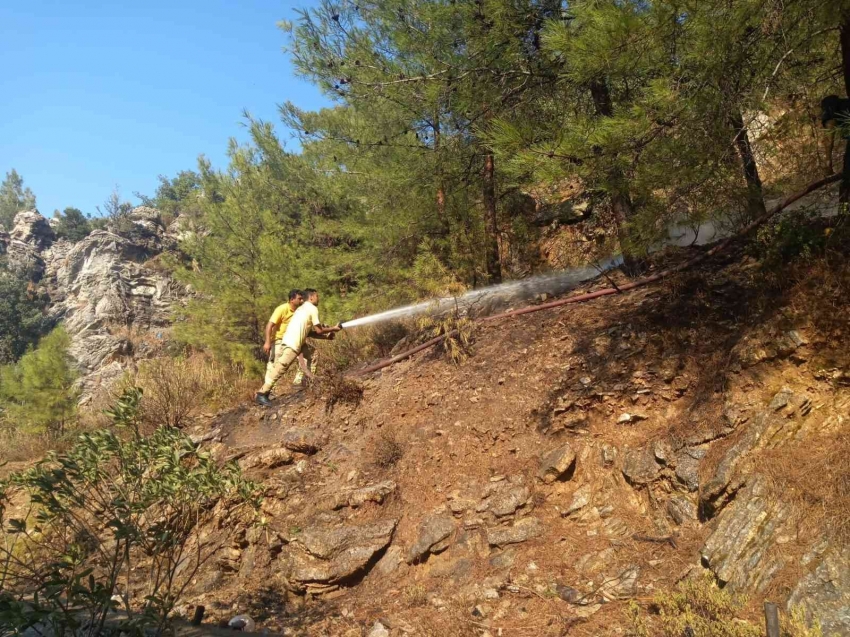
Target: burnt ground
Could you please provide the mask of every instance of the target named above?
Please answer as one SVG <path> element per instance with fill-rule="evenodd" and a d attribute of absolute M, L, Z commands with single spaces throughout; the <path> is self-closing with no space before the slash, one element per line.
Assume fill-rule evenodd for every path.
<path fill-rule="evenodd" d="M 742 436 L 727 412 L 767 404 L 783 386 L 805 392 L 817 402 L 823 419 L 846 392 L 848 315 L 843 261 L 818 259 L 788 265 L 779 277 L 741 247 L 689 271 L 629 293 L 490 323 L 477 328 L 472 357 L 459 366 L 431 350 L 361 380 L 364 393 L 359 406 L 337 405 L 329 412 L 316 392 L 287 390 L 268 411 L 248 404 L 220 415 L 194 433 L 212 437 L 205 444 L 220 457 L 240 459 L 280 445 L 287 430 L 306 429 L 324 440 L 318 453 L 297 453 L 281 466 L 248 468 L 246 473 L 264 486 L 263 531 L 235 544 L 227 558 L 208 561 L 187 591 L 186 606 L 201 602 L 215 621 L 243 611 L 252 615 L 260 628 L 295 635 L 364 635 L 378 619 L 395 635 L 498 635 L 535 636 L 624 634 L 629 603 L 647 605 L 653 596 L 701 567 L 700 550 L 717 519 L 671 519 L 669 501 L 679 495 L 698 507 L 701 490 L 725 452 Z M 322 593 L 293 592 L 285 556 L 307 529 L 360 525 L 385 518 L 399 520 L 391 542 L 363 568 Z M 484 528 L 504 521 L 481 520 L 475 505 L 502 484 L 525 485 L 528 499 L 504 519 L 537 518 L 542 530 L 538 536 L 503 548 L 488 546 Z M 415 564 L 382 559 L 405 553 L 416 541 L 422 521 L 432 515 L 450 516 L 456 523 L 448 548 Z M 577 454 L 575 469 L 550 485 L 537 479 L 541 456 L 567 442 Z M 385 481 L 396 485 L 384 501 L 334 509 L 326 504 L 336 493 Z M 696 470 L 697 489 L 676 475 L 671 462 L 660 457 L 688 446 L 704 453 Z M 656 448 L 655 475 L 646 481 L 627 476 L 629 451 Z M 752 597 L 748 611 L 754 617 L 764 596 L 785 601 L 794 582 L 780 574 Z M 687 250 L 655 256 L 652 267 L 661 269 L 688 256 Z M 806 550 L 808 540 L 801 535 L 783 544 L 790 554 Z M 247 528 L 246 519 L 225 519 L 218 526 Z M 589 503 L 565 515 L 583 493 L 589 493 Z M 790 333 L 801 338 L 790 347 L 778 346 Z M 585 288 L 608 287 L 604 279 Z"/>

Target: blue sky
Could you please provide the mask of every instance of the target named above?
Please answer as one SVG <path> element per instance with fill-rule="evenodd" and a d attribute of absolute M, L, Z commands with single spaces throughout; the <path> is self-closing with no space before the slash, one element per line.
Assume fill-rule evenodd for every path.
<path fill-rule="evenodd" d="M 296 17 L 294 10 L 315 0 L 148 0 L 144 2 L 77 0 L 1 0 L 0 5 L 0 61 L 0 174 L 15 168 L 36 195 L 39 210 L 48 217 L 54 209 L 74 206 L 93 214 L 117 185 L 123 197 L 136 202 L 132 192 L 153 194 L 159 174 L 170 176 L 182 169 L 195 169 L 198 155 L 205 154 L 216 167 L 225 168 L 228 138 L 245 139 L 241 113 L 246 108 L 252 115 L 274 122 L 290 148 L 293 143 L 279 121 L 276 105 L 289 99 L 303 108 L 318 108 L 327 103 L 314 86 L 296 77 L 283 48 L 287 40 L 275 22 Z"/>

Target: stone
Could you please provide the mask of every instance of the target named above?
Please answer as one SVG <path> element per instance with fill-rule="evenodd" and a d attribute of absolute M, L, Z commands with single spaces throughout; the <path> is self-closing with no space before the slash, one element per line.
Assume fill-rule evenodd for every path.
<path fill-rule="evenodd" d="M 619 573 L 615 576 L 606 578 L 604 584 L 600 587 L 599 592 L 603 598 L 610 600 L 629 598 L 634 596 L 638 593 L 637 583 L 640 572 L 640 568 L 636 566 L 632 565 Z"/>
<path fill-rule="evenodd" d="M 772 399 L 767 407 L 772 411 L 779 411 L 785 408 L 790 402 L 794 395 L 794 392 L 788 387 L 783 387 Z"/>
<path fill-rule="evenodd" d="M 590 504 L 592 496 L 592 492 L 589 484 L 585 484 L 577 489 L 574 493 L 570 505 L 561 513 L 564 517 L 568 516 L 584 508 Z"/>
<path fill-rule="evenodd" d="M 563 480 L 568 478 L 571 474 L 575 466 L 576 459 L 576 455 L 569 443 L 549 451 L 540 459 L 538 474 L 538 478 L 549 485 L 557 480 Z"/>
<path fill-rule="evenodd" d="M 716 526 L 702 548 L 701 553 L 703 563 L 714 572 L 719 581 L 736 591 L 759 590 L 768 584 L 773 574 L 785 564 L 780 558 L 768 555 L 770 548 L 776 543 L 788 515 L 788 506 L 771 495 L 764 480 L 757 476 L 746 486 L 739 490 L 734 499 L 720 514 Z"/>
<path fill-rule="evenodd" d="M 448 547 L 448 542 L 456 527 L 452 517 L 441 514 L 435 514 L 425 519 L 420 525 L 417 539 L 408 552 L 407 563 L 413 563 L 421 560 L 432 553 L 438 553 Z"/>
<path fill-rule="evenodd" d="M 253 452 L 240 459 L 238 463 L 242 470 L 256 468 L 272 469 L 291 463 L 294 458 L 292 452 L 283 447 L 276 447 L 257 452 Z"/>
<path fill-rule="evenodd" d="M 38 251 L 43 251 L 50 247 L 56 239 L 55 233 L 46 219 L 36 210 L 21 211 L 15 216 L 13 228 L 9 235 L 10 241 L 18 241 L 27 244 L 34 249 Z"/>
<path fill-rule="evenodd" d="M 744 434 L 724 455 L 718 464 L 714 474 L 702 487 L 700 495 L 700 514 L 703 519 L 709 519 L 715 516 L 725 505 L 731 496 L 740 486 L 740 480 L 736 475 L 736 470 L 738 466 L 752 449 L 756 447 L 762 436 L 772 424 L 773 414 L 769 412 L 759 412 L 748 426 Z"/>
<path fill-rule="evenodd" d="M 600 453 L 602 465 L 607 467 L 612 465 L 617 461 L 618 451 L 616 447 L 607 443 L 603 443 L 601 447 Z"/>
<path fill-rule="evenodd" d="M 320 433 L 315 431 L 304 429 L 291 429 L 284 432 L 282 439 L 283 446 L 292 451 L 308 454 L 314 454 L 320 450 L 324 443 L 324 436 Z"/>
<path fill-rule="evenodd" d="M 486 533 L 488 544 L 495 547 L 500 547 L 511 544 L 521 543 L 540 536 L 543 532 L 543 527 L 541 523 L 537 518 L 531 517 L 526 517 L 515 522 L 510 526 L 499 526 L 486 529 Z"/>
<path fill-rule="evenodd" d="M 618 417 L 617 422 L 619 424 L 625 424 L 638 422 L 642 420 L 646 420 L 648 416 L 641 414 L 623 413 Z"/>
<path fill-rule="evenodd" d="M 687 497 L 683 495 L 675 495 L 667 502 L 667 511 L 678 526 L 688 521 L 697 520 L 697 509 L 695 504 Z"/>
<path fill-rule="evenodd" d="M 394 546 L 390 546 L 375 566 L 375 571 L 380 574 L 386 576 L 390 575 L 396 571 L 401 563 L 402 559 L 402 551 L 400 547 Z"/>
<path fill-rule="evenodd" d="M 789 598 L 787 607 L 789 612 L 794 608 L 800 606 L 805 610 L 807 617 L 810 621 L 816 619 L 821 625 L 823 635 L 850 635 L 850 547 L 835 546 L 825 551 L 812 569 L 798 581 Z"/>
<path fill-rule="evenodd" d="M 641 486 L 646 485 L 654 481 L 658 476 L 661 469 L 656 460 L 655 454 L 651 448 L 647 447 L 636 450 L 634 449 L 627 450 L 624 456 L 624 460 L 623 473 L 629 483 L 635 486 Z"/>
<path fill-rule="evenodd" d="M 388 629 L 379 621 L 376 621 L 367 633 L 367 637 L 389 637 L 390 633 Z"/>
<path fill-rule="evenodd" d="M 496 569 L 507 569 L 513 566 L 516 560 L 516 555 L 515 551 L 511 549 L 507 549 L 496 553 L 490 557 L 489 562 L 490 566 Z"/>
<path fill-rule="evenodd" d="M 289 587 L 295 592 L 305 592 L 309 589 L 318 592 L 331 590 L 340 583 L 364 574 L 380 553 L 391 543 L 397 523 L 396 519 L 387 519 L 360 525 L 344 525 L 330 528 L 308 529 L 293 539 L 281 557 L 284 564 L 284 571 Z"/>
<path fill-rule="evenodd" d="M 699 488 L 700 472 L 699 474 L 700 460 L 693 458 L 689 453 L 680 453 L 676 458 L 676 465 L 675 474 L 678 480 L 686 487 L 689 492 L 696 492 Z"/>
<path fill-rule="evenodd" d="M 514 514 L 520 508 L 526 505 L 530 496 L 529 488 L 522 486 L 515 486 L 507 490 L 496 494 L 490 497 L 489 504 L 489 510 L 497 517 L 503 517 Z"/>
<path fill-rule="evenodd" d="M 579 603 L 583 596 L 582 596 L 581 592 L 574 588 L 564 585 L 556 585 L 555 591 L 559 598 L 569 603 Z"/>
<path fill-rule="evenodd" d="M 397 486 L 394 481 L 388 480 L 363 487 L 352 489 L 347 489 L 333 494 L 329 502 L 329 508 L 336 510 L 346 507 L 357 508 L 368 502 L 372 502 L 378 504 L 382 504 L 387 497 L 396 490 Z"/>

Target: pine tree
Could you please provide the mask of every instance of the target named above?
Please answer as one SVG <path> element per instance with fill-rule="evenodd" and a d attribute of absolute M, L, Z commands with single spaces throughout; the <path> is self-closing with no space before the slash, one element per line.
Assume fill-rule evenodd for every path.
<path fill-rule="evenodd" d="M 36 342 L 41 335 L 49 328 L 50 320 L 46 315 L 46 310 L 49 300 L 46 296 L 31 290 L 27 281 L 19 277 L 0 265 L 0 365 L 14 362 L 24 354 L 28 346 Z"/>
<path fill-rule="evenodd" d="M 36 205 L 36 197 L 30 189 L 24 187 L 22 177 L 13 169 L 5 175 L 7 176 L 0 186 L 0 226 L 8 230 L 12 230 L 15 215 L 20 211 L 34 209 Z"/>
<path fill-rule="evenodd" d="M 17 363 L 0 368 L 0 416 L 5 423 L 27 433 L 62 433 L 75 412 L 78 393 L 73 386 L 77 376 L 68 353 L 71 340 L 63 328 L 59 327 L 43 338 L 34 349 L 27 352 Z"/>
<path fill-rule="evenodd" d="M 93 229 L 87 217 L 78 208 L 68 207 L 61 213 L 57 211 L 53 214 L 56 221 L 54 229 L 57 237 L 66 239 L 73 242 L 79 241 L 89 235 Z"/>

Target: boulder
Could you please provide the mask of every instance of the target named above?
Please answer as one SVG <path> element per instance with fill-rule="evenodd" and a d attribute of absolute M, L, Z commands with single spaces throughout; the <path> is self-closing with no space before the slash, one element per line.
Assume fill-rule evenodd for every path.
<path fill-rule="evenodd" d="M 850 635 L 850 546 L 827 548 L 820 556 L 813 556 L 808 565 L 811 570 L 797 583 L 788 600 L 788 611 L 800 605 L 805 609 L 808 619 L 819 621 L 824 635 Z"/>
<path fill-rule="evenodd" d="M 291 429 L 284 432 L 282 440 L 283 445 L 288 449 L 292 451 L 308 454 L 313 454 L 319 451 L 325 443 L 325 437 L 319 432 L 306 429 Z"/>
<path fill-rule="evenodd" d="M 696 506 L 687 496 L 681 495 L 676 495 L 671 497 L 667 504 L 667 511 L 676 524 L 680 525 L 688 521 L 697 519 L 697 510 Z"/>
<path fill-rule="evenodd" d="M 240 468 L 245 469 L 259 468 L 268 469 L 276 468 L 283 465 L 290 464 L 293 460 L 293 453 L 284 447 L 276 447 L 255 452 L 250 453 L 239 460 L 239 464 Z"/>
<path fill-rule="evenodd" d="M 766 555 L 775 543 L 788 516 L 788 506 L 770 495 L 764 479 L 757 476 L 737 493 L 736 498 L 721 512 L 716 526 L 701 550 L 702 562 L 714 572 L 718 580 L 733 590 L 762 590 L 770 581 L 772 577 L 785 563 L 779 558 Z"/>
<path fill-rule="evenodd" d="M 568 516 L 584 508 L 590 504 L 592 497 L 592 492 L 589 484 L 585 484 L 577 489 L 574 493 L 570 505 L 562 513 L 563 516 Z"/>
<path fill-rule="evenodd" d="M 515 522 L 510 526 L 500 526 L 488 528 L 486 532 L 488 544 L 492 547 L 502 547 L 506 545 L 520 543 L 540 536 L 543 532 L 543 526 L 538 518 L 530 517 L 526 517 Z"/>
<path fill-rule="evenodd" d="M 489 502 L 489 509 L 491 513 L 497 517 L 504 517 L 514 514 L 519 508 L 523 507 L 528 503 L 530 495 L 529 489 L 524 486 L 512 486 L 506 490 L 497 493 L 490 497 Z"/>
<path fill-rule="evenodd" d="M 431 554 L 440 552 L 448 547 L 449 540 L 455 529 L 455 523 L 452 517 L 444 514 L 435 514 L 424 520 L 420 525 L 417 539 L 408 552 L 407 563 L 413 563 L 419 561 Z"/>
<path fill-rule="evenodd" d="M 282 558 L 284 563 L 284 574 L 290 588 L 296 592 L 325 592 L 348 580 L 364 575 L 386 547 L 391 543 L 397 523 L 393 518 L 360 525 L 347 525 L 322 529 L 308 529 L 292 540 Z"/>
<path fill-rule="evenodd" d="M 576 458 L 576 454 L 569 444 L 555 448 L 544 454 L 539 463 L 538 478 L 549 485 L 557 480 L 567 479 L 571 474 L 575 466 Z"/>
<path fill-rule="evenodd" d="M 36 210 L 18 212 L 14 219 L 14 225 L 10 235 L 11 240 L 21 242 L 27 244 L 35 250 L 40 252 L 49 248 L 56 239 L 55 233 L 46 219 Z"/>
<path fill-rule="evenodd" d="M 368 502 L 373 502 L 377 504 L 382 504 L 386 497 L 396 490 L 397 486 L 395 482 L 389 480 L 363 487 L 343 490 L 332 495 L 328 508 L 336 510 L 346 507 L 356 508 Z"/>
<path fill-rule="evenodd" d="M 627 450 L 624 455 L 623 473 L 630 484 L 637 486 L 647 485 L 655 480 L 659 475 L 661 468 L 657 461 L 656 456 L 653 449 L 649 447 Z"/>

